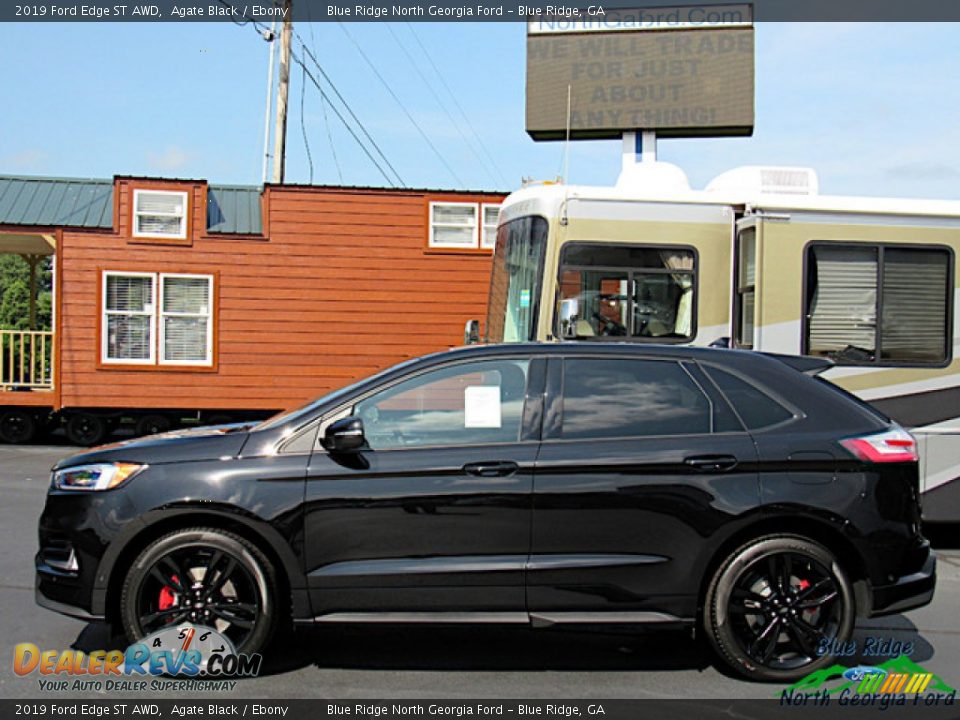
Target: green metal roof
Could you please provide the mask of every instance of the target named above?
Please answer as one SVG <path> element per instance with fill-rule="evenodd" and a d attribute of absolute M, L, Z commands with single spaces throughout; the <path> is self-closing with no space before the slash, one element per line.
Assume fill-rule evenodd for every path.
<path fill-rule="evenodd" d="M 207 215 L 208 233 L 262 234 L 260 188 L 245 186 L 209 186 L 208 191 L 208 210 Z"/>
<path fill-rule="evenodd" d="M 112 228 L 113 210 L 113 182 L 108 180 L 55 178 L 0 177 L 0 223 L 19 225 L 62 226 L 94 228 Z"/>
<path fill-rule="evenodd" d="M 113 180 L 98 179 L 0 176 L 0 224 L 52 227 L 112 228 L 113 216 Z M 208 187 L 208 233 L 262 234 L 260 188 L 251 186 L 212 186 Z"/>

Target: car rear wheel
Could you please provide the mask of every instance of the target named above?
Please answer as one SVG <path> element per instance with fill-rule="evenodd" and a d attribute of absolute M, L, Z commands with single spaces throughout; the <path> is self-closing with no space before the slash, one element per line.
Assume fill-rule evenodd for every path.
<path fill-rule="evenodd" d="M 835 657 L 829 651 L 835 640 L 842 643 L 849 640 L 855 621 L 855 600 L 850 582 L 834 555 L 820 544 L 797 536 L 771 535 L 755 540 L 739 548 L 718 569 L 708 588 L 704 609 L 704 622 L 710 642 L 722 660 L 735 672 L 750 679 L 783 682 L 795 680 L 832 663 Z"/>
<path fill-rule="evenodd" d="M 210 528 L 192 528 L 174 532 L 149 545 L 135 560 L 123 583 L 121 598 L 121 610 L 124 629 L 131 643 L 163 628 L 187 622 L 213 628 L 230 639 L 238 652 L 251 653 L 262 651 L 269 641 L 276 622 L 275 572 L 268 560 L 258 548 L 243 538 L 227 531 Z"/>

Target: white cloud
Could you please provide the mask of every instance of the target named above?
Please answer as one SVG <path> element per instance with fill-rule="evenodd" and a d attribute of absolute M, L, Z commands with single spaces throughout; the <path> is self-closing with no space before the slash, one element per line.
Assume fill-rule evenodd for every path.
<path fill-rule="evenodd" d="M 162 172 L 169 172 L 179 170 L 186 166 L 190 159 L 186 151 L 179 147 L 171 145 L 166 147 L 162 152 L 148 152 L 147 157 L 151 169 L 158 170 Z"/>

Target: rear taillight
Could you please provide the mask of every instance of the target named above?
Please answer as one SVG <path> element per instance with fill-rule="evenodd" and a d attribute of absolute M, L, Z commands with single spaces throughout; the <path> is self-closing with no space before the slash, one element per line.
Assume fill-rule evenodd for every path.
<path fill-rule="evenodd" d="M 897 427 L 885 432 L 841 440 L 841 445 L 861 460 L 874 463 L 913 462 L 918 461 L 918 452 L 915 439 L 907 432 L 901 428 Z"/>

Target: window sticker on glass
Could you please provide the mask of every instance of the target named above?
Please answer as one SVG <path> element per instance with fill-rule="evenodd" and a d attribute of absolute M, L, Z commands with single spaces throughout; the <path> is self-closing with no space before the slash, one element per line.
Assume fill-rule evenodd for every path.
<path fill-rule="evenodd" d="M 467 386 L 464 391 L 464 428 L 500 428 L 502 423 L 501 419 L 500 386 Z"/>
<path fill-rule="evenodd" d="M 520 291 L 519 303 L 520 308 L 528 308 L 530 305 L 531 293 L 529 289 L 524 289 Z"/>

